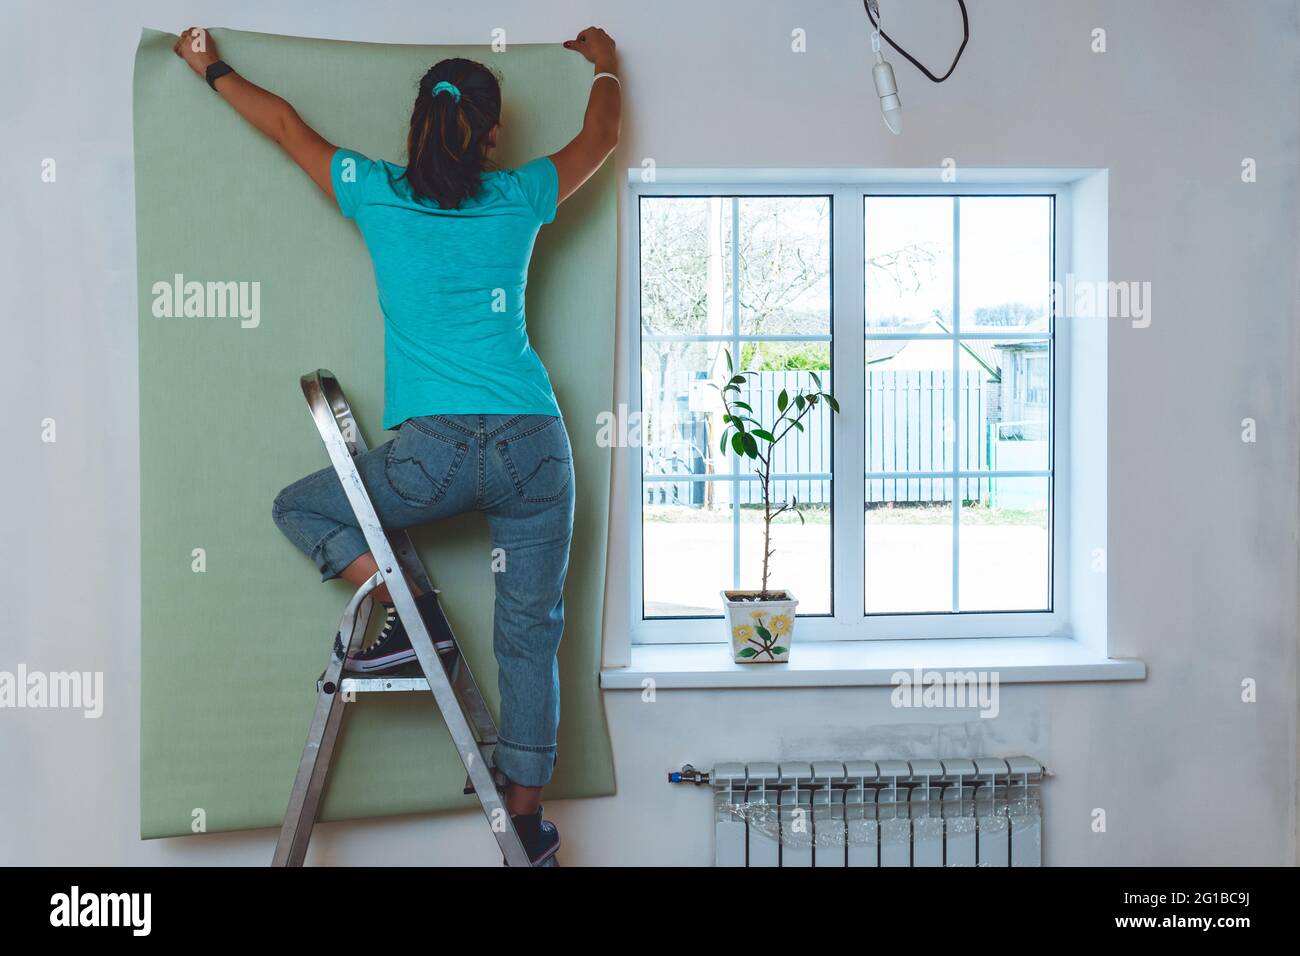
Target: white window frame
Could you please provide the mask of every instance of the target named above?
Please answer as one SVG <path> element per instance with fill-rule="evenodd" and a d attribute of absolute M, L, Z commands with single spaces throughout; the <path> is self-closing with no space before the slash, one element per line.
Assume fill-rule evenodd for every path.
<path fill-rule="evenodd" d="M 986 173 L 975 180 L 936 184 L 933 170 L 656 170 L 653 183 L 636 170 L 629 170 L 624 222 L 628 270 L 625 290 L 629 335 L 629 412 L 641 410 L 640 198 L 655 196 L 831 196 L 832 217 L 832 388 L 843 411 L 832 419 L 832 474 L 852 476 L 832 481 L 832 615 L 799 615 L 796 633 L 801 641 L 871 641 L 966 638 L 1057 637 L 1069 636 L 1069 378 L 1071 362 L 1068 324 L 1053 320 L 1050 383 L 1052 407 L 1048 469 L 1052 477 L 1050 578 L 1052 606 L 1049 611 L 955 612 L 867 615 L 863 608 L 865 509 L 854 503 L 865 479 L 864 392 L 864 217 L 866 197 L 894 195 L 1042 195 L 1054 198 L 1053 275 L 1060 280 L 1069 272 L 1071 225 L 1071 170 L 1023 170 Z M 632 644 L 724 643 L 727 635 L 721 617 L 695 618 L 643 618 L 643 510 L 642 449 L 628 449 L 630 463 L 628 510 L 630 635 Z M 837 487 L 857 487 L 847 506 L 838 507 Z M 1015 335 L 1002 331 L 982 334 L 1004 340 Z M 998 471 L 1006 478 L 1020 473 Z"/>

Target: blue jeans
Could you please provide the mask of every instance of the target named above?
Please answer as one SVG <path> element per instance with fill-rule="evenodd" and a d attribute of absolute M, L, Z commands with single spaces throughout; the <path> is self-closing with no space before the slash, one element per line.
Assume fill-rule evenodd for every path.
<path fill-rule="evenodd" d="M 470 511 L 484 511 L 490 527 L 494 575 L 495 599 L 493 647 L 498 662 L 501 709 L 496 766 L 513 784 L 542 787 L 551 777 L 555 763 L 559 707 L 558 649 L 564 622 L 563 592 L 573 528 L 575 494 L 571 447 L 563 419 L 544 415 L 435 415 L 409 419 L 399 427 L 397 438 L 354 459 L 380 520 L 386 528 L 403 529 Z M 274 501 L 273 519 L 292 543 L 313 559 L 327 581 L 369 550 L 333 467 L 314 473 L 285 488 Z"/>

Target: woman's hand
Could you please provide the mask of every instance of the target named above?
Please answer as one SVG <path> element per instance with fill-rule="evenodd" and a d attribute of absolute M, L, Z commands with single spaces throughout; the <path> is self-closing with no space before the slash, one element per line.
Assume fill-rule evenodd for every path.
<path fill-rule="evenodd" d="M 201 77 L 206 76 L 207 67 L 219 60 L 215 42 L 204 28 L 193 27 L 182 30 L 177 42 L 172 49 L 180 57 Z"/>
<path fill-rule="evenodd" d="M 600 71 L 613 72 L 616 66 L 617 55 L 615 42 L 602 28 L 592 26 L 580 32 L 574 40 L 565 41 L 563 47 L 579 53 Z"/>

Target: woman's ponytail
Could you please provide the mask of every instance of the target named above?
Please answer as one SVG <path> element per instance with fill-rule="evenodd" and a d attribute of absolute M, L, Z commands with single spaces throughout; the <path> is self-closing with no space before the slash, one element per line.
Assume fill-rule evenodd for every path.
<path fill-rule="evenodd" d="M 408 163 L 405 175 L 416 197 L 434 199 L 441 208 L 454 209 L 479 192 L 482 174 L 487 167 L 488 139 L 492 129 L 499 124 L 501 104 L 500 86 L 495 75 L 482 64 L 465 59 L 455 58 L 441 61 L 433 66 L 420 81 L 408 135 Z"/>

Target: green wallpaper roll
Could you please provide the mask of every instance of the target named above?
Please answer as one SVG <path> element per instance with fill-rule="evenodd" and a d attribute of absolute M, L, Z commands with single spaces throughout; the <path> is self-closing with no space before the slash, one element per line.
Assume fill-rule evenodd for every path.
<path fill-rule="evenodd" d="M 337 374 L 372 447 L 392 437 L 381 430 L 383 328 L 370 264 L 360 234 L 296 166 L 236 115 L 172 51 L 173 35 L 146 30 L 137 51 L 133 87 L 139 286 L 142 624 L 141 835 L 145 838 L 279 825 L 312 713 L 315 685 L 351 588 L 339 581 L 321 585 L 315 566 L 284 539 L 271 521 L 271 502 L 282 486 L 329 463 L 300 393 L 299 375 L 322 366 Z M 548 799 L 612 794 L 612 757 L 598 685 L 611 452 L 595 445 L 596 414 L 612 406 L 616 270 L 616 191 L 610 162 L 541 230 L 530 275 L 528 309 L 531 340 L 548 367 L 572 436 L 577 478 L 577 517 L 566 597 L 567 627 L 560 653 L 563 693 L 558 766 Z M 503 76 L 502 146 L 495 159 L 506 168 L 558 149 L 579 130 L 591 67 L 558 45 L 512 45 L 501 54 L 485 46 L 396 46 L 311 40 L 214 29 L 220 53 L 245 76 L 283 96 L 329 141 L 399 163 L 417 80 L 436 59 L 460 55 L 484 61 Z M 349 708 L 321 818 L 342 819 L 474 806 L 461 792 L 465 775 L 429 695 L 370 696 Z M 496 667 L 491 648 L 493 589 L 488 531 L 483 516 L 470 513 L 413 534 L 484 694 L 497 709 Z M 166 317 L 177 276 L 184 282 L 236 283 L 205 302 L 206 317 Z"/>

